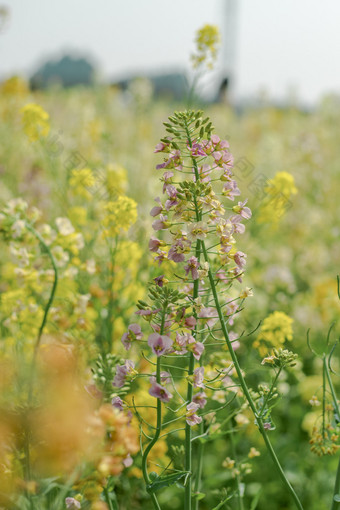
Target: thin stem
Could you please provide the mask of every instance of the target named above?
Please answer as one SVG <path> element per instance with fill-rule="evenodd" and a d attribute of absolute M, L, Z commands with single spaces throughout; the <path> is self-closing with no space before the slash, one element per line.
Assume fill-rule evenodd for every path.
<path fill-rule="evenodd" d="M 27 412 L 29 413 L 33 395 L 34 375 L 36 364 L 36 359 L 42 336 L 47 320 L 48 313 L 54 300 L 58 282 L 58 272 L 55 260 L 49 248 L 42 237 L 30 224 L 26 223 L 26 228 L 34 235 L 41 245 L 43 249 L 47 254 L 51 262 L 54 273 L 54 279 L 50 295 L 44 311 L 43 318 L 38 333 L 35 345 L 34 346 L 33 355 L 29 372 L 28 387 Z M 25 473 L 27 480 L 31 479 L 30 447 L 30 432 L 29 415 L 25 430 L 25 442 L 24 446 L 25 452 Z M 30 503 L 33 504 L 30 496 Z"/>
<path fill-rule="evenodd" d="M 117 507 L 114 509 L 112 503 L 112 502 L 110 498 L 109 493 L 106 486 L 103 489 L 106 502 L 107 502 L 109 509 L 110 510 L 114 510 L 118 510 L 117 505 L 114 505 Z"/>
<path fill-rule="evenodd" d="M 339 501 L 335 501 L 335 496 L 340 494 L 340 458 L 339 460 L 337 470 L 336 477 L 333 494 L 333 499 L 332 503 L 331 510 L 339 510 L 340 508 L 340 503 Z"/>
<path fill-rule="evenodd" d="M 294 501 L 296 506 L 299 510 L 303 510 L 302 504 L 290 483 L 286 477 L 269 439 L 265 430 L 262 419 L 258 414 L 255 404 L 250 394 L 249 390 L 242 373 L 235 351 L 233 350 L 219 301 L 213 276 L 211 271 L 209 268 L 208 276 L 220 322 L 223 335 L 227 344 L 229 352 L 233 362 L 245 397 L 256 419 L 256 422 L 265 442 L 267 449 L 279 473 L 280 477 Z M 209 258 L 203 241 L 202 244 L 202 248 L 205 260 L 209 264 Z"/>
<path fill-rule="evenodd" d="M 335 410 L 338 417 L 340 416 L 339 411 L 339 406 L 337 397 L 331 378 L 329 368 L 324 356 L 324 374 L 327 378 L 330 389 Z M 340 494 L 340 459 L 339 459 L 334 487 L 332 505 L 330 510 L 340 510 L 340 502 L 334 500 L 335 496 Z"/>
<path fill-rule="evenodd" d="M 244 510 L 243 499 L 243 495 L 241 489 L 241 478 L 239 472 L 236 476 L 236 486 L 237 500 L 238 510 Z M 234 436 L 234 432 L 233 427 L 230 432 L 230 441 L 232 454 L 232 458 L 236 461 L 236 450 Z M 237 466 L 237 461 L 236 464 Z"/>
<path fill-rule="evenodd" d="M 184 510 L 191 510 L 192 494 L 192 433 L 191 426 L 186 422 L 185 429 L 185 468 L 189 475 L 185 487 L 185 491 Z M 192 352 L 190 353 L 189 360 L 188 375 L 190 376 L 194 373 L 195 359 Z M 199 265 L 202 252 L 201 249 L 201 242 L 198 238 L 196 242 L 195 256 Z M 199 279 L 194 280 L 193 295 L 193 301 L 199 297 Z M 196 196 L 193 195 L 196 220 L 198 223 L 202 217 L 198 207 Z M 191 404 L 193 396 L 193 386 L 189 381 L 187 389 L 187 402 Z M 191 155 L 196 181 L 198 182 L 199 178 L 199 174 L 196 160 Z M 193 333 L 194 338 L 197 339 L 198 332 L 197 325 L 197 313 L 194 307 L 194 312 L 193 314 L 196 320 L 195 329 Z M 188 145 L 192 148 L 192 142 L 188 126 L 186 124 L 186 133 L 188 141 Z"/>
<path fill-rule="evenodd" d="M 151 450 L 155 444 L 158 440 L 162 430 L 162 412 L 161 401 L 158 397 L 157 402 L 157 419 L 156 430 L 155 434 L 153 438 L 148 445 L 145 450 L 142 457 L 142 470 L 144 479 L 146 484 L 148 485 L 150 484 L 150 480 L 147 469 L 147 458 Z M 156 372 L 156 380 L 158 384 L 161 384 L 161 356 L 157 357 Z M 163 307 L 162 322 L 161 321 L 160 335 L 162 335 L 164 331 L 165 318 L 168 304 L 169 303 L 165 302 Z M 160 508 L 156 495 L 153 493 L 149 493 L 156 510 L 160 510 Z"/>
<path fill-rule="evenodd" d="M 270 390 L 266 396 L 264 400 L 263 404 L 259 412 L 258 413 L 261 418 L 268 402 L 270 399 L 273 393 L 275 386 L 276 383 L 282 370 L 282 367 L 280 367 L 274 379 Z"/>
<path fill-rule="evenodd" d="M 48 313 L 50 309 L 54 299 L 57 287 L 58 281 L 58 271 L 55 260 L 49 248 L 40 234 L 30 225 L 26 224 L 27 229 L 36 237 L 47 254 L 51 262 L 53 268 L 54 274 L 54 279 L 49 299 L 46 305 L 44 312 L 43 318 L 39 329 L 37 338 L 36 342 L 34 346 L 33 356 L 31 366 L 30 375 L 30 379 L 28 385 L 28 404 L 30 404 L 32 398 L 33 386 L 33 379 L 37 355 L 43 333 L 47 320 Z"/>
<path fill-rule="evenodd" d="M 196 495 L 200 492 L 202 476 L 203 466 L 204 443 L 200 441 L 198 446 L 197 453 L 197 468 L 195 482 L 194 487 L 194 491 Z M 203 419 L 202 421 L 199 425 L 199 435 L 202 436 L 204 435 L 204 424 Z M 195 498 L 195 510 L 199 510 L 199 499 Z"/>

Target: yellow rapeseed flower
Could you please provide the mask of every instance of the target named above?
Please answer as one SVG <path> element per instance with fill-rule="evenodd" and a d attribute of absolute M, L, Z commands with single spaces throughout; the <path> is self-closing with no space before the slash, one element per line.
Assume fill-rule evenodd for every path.
<path fill-rule="evenodd" d="M 192 55 L 191 58 L 194 69 L 205 63 L 210 70 L 212 68 L 217 56 L 217 48 L 220 42 L 220 35 L 219 28 L 215 25 L 206 24 L 200 29 L 196 32 L 196 36 L 195 40 L 197 53 Z"/>
<path fill-rule="evenodd" d="M 49 115 L 40 105 L 33 103 L 28 103 L 21 109 L 22 117 L 23 129 L 28 138 L 33 142 L 48 136 L 50 130 L 49 119 Z"/>
<path fill-rule="evenodd" d="M 295 185 L 294 177 L 290 173 L 283 171 L 276 174 L 274 178 L 269 180 L 268 184 L 265 188 L 266 196 L 261 206 L 257 220 L 260 223 L 269 223 L 273 225 L 277 225 L 282 217 L 291 205 L 290 199 L 292 195 L 295 195 L 298 191 Z"/>
<path fill-rule="evenodd" d="M 115 237 L 121 230 L 126 231 L 137 221 L 137 203 L 132 199 L 126 196 L 119 196 L 117 200 L 108 202 L 104 207 L 105 215 L 103 219 L 104 233 L 103 232 L 104 237 Z"/>
<path fill-rule="evenodd" d="M 261 356 L 265 356 L 267 354 L 274 348 L 279 348 L 283 346 L 286 340 L 292 341 L 293 335 L 293 331 L 292 327 L 293 319 L 291 318 L 283 312 L 275 311 L 267 317 L 264 320 L 259 334 L 253 345 L 259 352 Z"/>

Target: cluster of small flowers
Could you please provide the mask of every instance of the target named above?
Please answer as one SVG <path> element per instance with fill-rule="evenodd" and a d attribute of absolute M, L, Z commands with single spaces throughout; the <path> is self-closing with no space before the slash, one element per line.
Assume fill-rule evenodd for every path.
<path fill-rule="evenodd" d="M 284 344 L 286 340 L 291 341 L 293 338 L 293 331 L 292 324 L 294 320 L 283 312 L 279 311 L 275 311 L 265 318 L 263 322 L 259 333 L 253 345 L 253 347 L 257 349 L 261 356 L 266 356 L 274 348 L 281 348 Z"/>
<path fill-rule="evenodd" d="M 58 292 L 63 293 L 63 298 L 67 297 L 67 302 L 61 301 L 50 309 L 50 319 L 55 323 L 69 323 L 68 334 L 71 330 L 71 323 L 74 323 L 74 330 L 88 329 L 93 319 L 87 305 L 91 295 L 78 293 L 74 283 L 76 277 L 81 269 L 91 274 L 93 263 L 89 259 L 82 265 L 78 257 L 85 244 L 82 234 L 77 232 L 67 217 L 58 217 L 55 221 L 55 229 L 46 223 L 40 221 L 42 214 L 37 208 L 28 206 L 27 202 L 20 198 L 10 200 L 0 212 L 0 230 L 9 245 L 10 262 L 7 263 L 4 278 L 4 289 L 1 302 L 0 313 L 3 319 L 3 325 L 7 328 L 8 338 L 23 336 L 25 344 L 30 344 L 37 334 L 44 312 L 45 293 L 49 292 L 54 279 L 54 271 L 50 264 L 46 267 L 41 246 L 42 241 L 49 250 L 58 271 L 59 283 Z M 13 279 L 16 284 L 13 290 Z M 69 321 L 72 314 L 73 320 Z"/>
<path fill-rule="evenodd" d="M 340 447 L 338 443 L 339 435 L 337 431 L 331 424 L 327 424 L 323 433 L 318 427 L 314 427 L 313 429 L 311 438 L 309 442 L 311 446 L 311 451 L 320 457 L 324 455 L 335 455 Z"/>
<path fill-rule="evenodd" d="M 50 129 L 49 119 L 49 115 L 40 105 L 33 103 L 29 103 L 24 106 L 21 110 L 23 127 L 25 133 L 31 142 L 33 142 L 48 136 Z"/>
<path fill-rule="evenodd" d="M 232 173 L 233 161 L 228 142 L 213 134 L 210 119 L 202 120 L 201 113 L 186 112 L 169 118 L 170 123 L 164 123 L 173 136 L 164 139 L 156 146 L 155 153 L 165 153 L 165 160 L 155 168 L 163 171 L 162 181 L 164 200 L 156 198 L 156 205 L 151 211 L 151 216 L 155 218 L 151 227 L 159 234 L 150 238 L 149 247 L 159 265 L 168 260 L 176 267 L 174 277 L 181 286 L 180 292 L 171 290 L 171 285 L 164 275 L 156 277 L 150 290 L 150 303 L 140 301 L 137 313 L 148 322 L 153 331 L 146 342 L 157 359 L 163 356 L 188 356 L 200 362 L 200 366 L 188 373 L 187 379 L 194 389 L 199 390 L 186 405 L 186 421 L 190 426 L 202 422 L 196 412 L 206 404 L 204 367 L 201 358 L 209 341 L 213 339 L 214 326 L 218 319 L 216 307 L 208 305 L 209 282 L 212 277 L 218 286 L 225 320 L 232 326 L 234 315 L 240 310 L 237 302 L 253 294 L 248 287 L 233 299 L 226 295 L 235 279 L 241 282 L 247 255 L 235 248 L 235 235 L 246 231 L 243 222 L 252 216 L 245 200 L 227 208 L 220 200 L 220 196 L 232 201 L 241 194 Z M 152 375 L 150 394 L 167 404 L 173 396 L 167 386 L 174 383 L 169 372 L 162 372 L 158 380 Z M 140 326 L 132 322 L 121 339 L 126 350 L 130 349 L 132 344 L 142 342 L 143 334 Z M 114 383 L 115 387 L 122 387 L 127 377 L 135 377 L 136 373 L 133 362 L 127 359 L 123 365 L 118 366 Z M 212 188 L 215 182 L 221 183 L 221 189 L 216 191 Z M 230 215 L 225 217 L 226 209 L 230 209 Z M 225 379 L 224 373 L 216 381 Z M 181 174 L 185 180 L 177 179 Z"/>
<path fill-rule="evenodd" d="M 220 42 L 220 35 L 218 27 L 215 25 L 211 25 L 207 24 L 197 31 L 196 36 L 196 40 L 197 54 L 192 55 L 191 58 L 194 68 L 197 68 L 205 63 L 210 70 L 212 68 L 217 56 L 217 48 Z"/>

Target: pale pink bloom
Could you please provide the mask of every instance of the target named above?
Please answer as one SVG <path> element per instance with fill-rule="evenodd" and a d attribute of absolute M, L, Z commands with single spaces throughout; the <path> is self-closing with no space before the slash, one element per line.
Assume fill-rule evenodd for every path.
<path fill-rule="evenodd" d="M 148 340 L 148 344 L 151 348 L 154 353 L 158 356 L 160 356 L 168 352 L 171 347 L 173 343 L 172 339 L 169 337 L 165 335 L 161 335 L 158 333 L 153 333 L 149 336 Z"/>
<path fill-rule="evenodd" d="M 188 347 L 188 351 L 189 350 L 192 352 L 195 359 L 199 360 L 205 348 L 202 342 L 196 342 L 193 338 L 193 341 L 189 341 Z"/>
<path fill-rule="evenodd" d="M 203 384 L 204 378 L 204 367 L 199 367 L 195 369 L 193 374 L 194 376 L 193 382 L 193 386 L 196 387 L 204 388 L 204 382 Z"/>
<path fill-rule="evenodd" d="M 188 150 L 192 153 L 193 156 L 206 156 L 206 151 L 205 153 L 204 149 L 201 144 L 197 143 L 193 143 L 191 148 L 188 143 L 187 146 Z"/>
<path fill-rule="evenodd" d="M 157 255 L 154 260 L 157 261 L 158 261 L 158 265 L 160 266 L 164 260 L 167 260 L 168 256 L 166 252 L 163 250 L 158 249 L 157 251 Z"/>
<path fill-rule="evenodd" d="M 154 200 L 159 204 L 158 206 L 154 206 L 150 212 L 150 215 L 153 217 L 157 216 L 162 212 L 163 208 L 159 197 L 158 197 Z"/>
<path fill-rule="evenodd" d="M 152 252 L 157 252 L 162 243 L 160 240 L 152 236 L 149 242 L 149 250 Z"/>
<path fill-rule="evenodd" d="M 161 371 L 160 375 L 161 383 L 163 384 L 167 384 L 171 383 L 171 375 L 169 372 L 165 371 Z M 153 372 L 153 374 L 150 378 L 150 383 L 154 384 L 153 383 L 157 382 L 156 377 L 156 372 Z"/>
<path fill-rule="evenodd" d="M 196 317 L 191 316 L 190 317 L 186 317 L 184 323 L 185 327 L 187 327 L 189 329 L 194 329 L 197 322 L 195 318 Z"/>
<path fill-rule="evenodd" d="M 238 202 L 238 205 L 233 207 L 233 211 L 235 212 L 243 218 L 246 219 L 250 219 L 252 215 L 250 208 L 245 206 L 246 202 L 247 204 L 247 199 L 242 202 Z"/>
<path fill-rule="evenodd" d="M 198 265 L 199 267 L 198 259 L 194 256 L 193 256 L 188 259 L 186 267 L 185 265 L 184 268 L 186 275 L 188 275 L 190 271 L 191 273 L 192 279 L 194 280 L 198 279 L 199 275 L 198 274 Z"/>
<path fill-rule="evenodd" d="M 126 360 L 124 364 L 116 366 L 116 374 L 113 380 L 112 384 L 116 387 L 120 387 L 124 386 L 127 375 L 131 374 L 133 371 L 135 366 L 134 362 L 130 360 Z"/>
<path fill-rule="evenodd" d="M 238 305 L 235 301 L 230 303 L 226 306 L 225 312 L 228 317 L 229 317 L 228 322 L 228 323 L 231 327 L 234 323 L 234 317 L 237 312 L 238 314 Z"/>
<path fill-rule="evenodd" d="M 233 232 L 236 233 L 243 234 L 245 231 L 245 226 L 241 223 L 242 219 L 243 218 L 239 215 L 235 215 L 230 218 L 231 223 L 233 224 Z"/>
<path fill-rule="evenodd" d="M 165 282 L 164 283 L 165 276 L 163 275 L 159 275 L 161 276 L 156 277 L 153 279 L 156 285 L 160 287 L 163 287 Z"/>
<path fill-rule="evenodd" d="M 203 240 L 206 238 L 208 230 L 208 226 L 203 222 L 201 221 L 199 222 L 190 224 L 189 229 L 188 235 L 190 239 L 194 240 L 201 239 L 199 240 Z"/>
<path fill-rule="evenodd" d="M 247 255 L 244 253 L 240 251 L 237 251 L 233 256 L 234 260 L 238 267 L 242 269 L 246 264 L 246 259 Z"/>
<path fill-rule="evenodd" d="M 124 407 L 123 408 L 124 404 L 122 400 L 119 396 L 116 396 L 111 399 L 112 406 L 121 411 L 123 411 Z"/>
<path fill-rule="evenodd" d="M 72 497 L 68 497 L 65 499 L 65 503 L 67 510 L 77 510 L 81 508 L 81 504 L 79 501 Z"/>
<path fill-rule="evenodd" d="M 207 402 L 207 394 L 206 396 L 205 392 L 198 392 L 195 396 L 194 394 L 193 401 L 194 403 L 198 404 L 201 409 L 204 408 Z"/>
<path fill-rule="evenodd" d="M 263 426 L 265 430 L 269 430 L 273 427 L 271 427 L 271 423 L 267 422 L 266 422 L 262 424 L 264 425 Z"/>
<path fill-rule="evenodd" d="M 169 145 L 169 143 L 166 144 L 163 142 L 159 142 L 156 146 L 154 152 L 155 153 L 167 151 L 165 150 L 168 149 Z M 171 138 L 169 138 L 169 142 L 171 141 Z"/>
<path fill-rule="evenodd" d="M 217 271 L 215 275 L 217 279 L 225 283 L 227 283 L 229 282 L 229 278 L 227 277 L 226 273 L 223 269 L 219 269 L 221 270 Z"/>
<path fill-rule="evenodd" d="M 180 238 L 181 239 L 176 239 L 174 243 L 171 247 L 168 253 L 168 259 L 173 261 L 177 263 L 179 262 L 183 262 L 185 259 L 185 253 L 187 252 L 190 245 L 186 239 Z"/>
<path fill-rule="evenodd" d="M 169 227 L 168 218 L 167 216 L 160 214 L 160 218 L 156 220 L 152 223 L 152 228 L 156 231 L 167 229 Z"/>
<path fill-rule="evenodd" d="M 133 464 L 133 460 L 130 454 L 128 452 L 128 455 L 124 458 L 122 462 L 125 468 L 129 467 Z"/>
<path fill-rule="evenodd" d="M 186 416 L 186 422 L 191 426 L 201 423 L 203 417 L 199 417 L 196 413 L 200 406 L 196 403 L 192 402 L 185 408 L 187 409 Z"/>
<path fill-rule="evenodd" d="M 140 325 L 136 324 L 132 324 L 128 326 L 128 332 L 124 333 L 121 339 L 121 341 L 123 344 L 126 350 L 129 350 L 131 346 L 132 341 L 137 340 L 141 340 L 143 337 L 143 333 L 142 333 Z"/>
<path fill-rule="evenodd" d="M 183 169 L 182 168 L 181 163 L 181 155 L 179 150 L 178 150 L 170 152 L 169 158 L 161 164 L 157 165 L 155 169 L 159 169 L 171 167 L 171 168 L 175 167 L 179 170 Z"/>
<path fill-rule="evenodd" d="M 216 315 L 217 315 L 216 309 L 212 307 L 203 307 L 199 314 L 199 318 L 202 319 L 207 319 L 205 322 L 207 326 L 211 327 L 216 323 L 217 319 Z"/>
<path fill-rule="evenodd" d="M 135 313 L 135 314 L 143 316 L 149 316 L 157 314 L 161 309 L 159 308 L 160 309 L 149 310 L 151 309 L 141 310 L 137 310 Z"/>
<path fill-rule="evenodd" d="M 173 346 L 173 352 L 179 355 L 185 354 L 187 351 L 186 347 L 188 342 L 188 336 L 190 336 L 190 334 L 186 334 L 182 335 L 181 334 L 177 332 L 175 340 Z"/>
<path fill-rule="evenodd" d="M 219 136 L 215 134 L 213 134 L 210 139 L 213 145 L 215 146 L 219 144 L 220 140 Z"/>
<path fill-rule="evenodd" d="M 233 201 L 235 197 L 240 195 L 240 191 L 235 180 L 230 180 L 228 181 L 227 181 L 223 188 L 222 194 L 224 195 L 229 199 Z"/>
<path fill-rule="evenodd" d="M 169 402 L 173 395 L 164 387 L 162 386 L 156 382 L 154 382 L 150 388 L 149 390 L 149 394 L 154 397 L 159 399 L 164 402 Z"/>

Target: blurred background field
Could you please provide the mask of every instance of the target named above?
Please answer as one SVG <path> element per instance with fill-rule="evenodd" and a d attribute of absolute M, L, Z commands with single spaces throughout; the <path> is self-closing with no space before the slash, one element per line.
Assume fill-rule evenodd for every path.
<path fill-rule="evenodd" d="M 54 225 L 56 218 L 69 218 L 83 241 L 60 266 L 63 273 L 57 302 L 67 301 L 52 317 L 43 343 L 49 345 L 51 338 L 75 345 L 79 355 L 82 383 L 92 380 L 89 368 L 101 351 L 101 341 L 115 355 L 124 356 L 120 339 L 131 319 L 136 299 L 143 298 L 146 282 L 158 273 L 148 251 L 148 240 L 152 232 L 149 212 L 160 189 L 159 176 L 155 168 L 160 158 L 152 152 L 164 133 L 162 124 L 173 111 L 187 108 L 185 84 L 182 99 L 154 94 L 157 85 L 146 75 L 127 81 L 119 80 L 112 84 L 95 83 L 66 88 L 55 82 L 43 89 L 30 90 L 28 79 L 16 77 L 5 79 L 0 88 L 0 174 L 1 178 L 0 199 L 1 209 L 14 198 L 20 197 L 41 211 L 40 223 Z M 203 94 L 194 96 L 192 107 L 202 108 L 211 118 L 219 136 L 228 140 L 235 160 L 234 170 L 243 198 L 248 197 L 253 214 L 239 247 L 247 254 L 247 267 L 244 284 L 252 288 L 254 296 L 248 299 L 244 310 L 235 321 L 235 331 L 249 333 L 274 311 L 282 312 L 293 319 L 293 338 L 284 345 L 299 354 L 297 368 L 279 381 L 278 388 L 283 397 L 273 413 L 276 428 L 270 433 L 289 477 L 307 509 L 316 510 L 328 509 L 337 465 L 337 456 L 317 457 L 310 452 L 309 439 L 321 410 L 310 402 L 321 386 L 321 361 L 307 347 L 307 329 L 313 346 L 318 353 L 324 352 L 329 327 L 339 316 L 336 276 L 339 272 L 340 234 L 339 170 L 340 166 L 340 96 L 335 93 L 325 94 L 307 106 L 291 97 L 283 103 L 259 94 L 248 101 L 234 101 L 232 87 L 215 101 Z M 37 289 L 27 275 L 15 273 L 10 243 L 1 239 L 0 284 L 1 349 L 4 368 L 15 352 L 20 359 L 30 355 L 37 327 L 27 310 L 34 305 L 38 317 L 51 282 L 47 276 Z M 259 494 L 258 510 L 292 509 L 292 503 L 276 478 L 250 417 L 246 415 L 237 444 L 239 455 L 246 457 L 250 447 L 255 445 L 262 457 L 252 459 L 252 471 L 246 475 L 245 507 L 249 509 Z M 113 266 L 116 276 L 109 289 L 106 282 L 111 270 L 104 243 L 100 245 L 102 194 L 104 188 L 132 198 L 138 205 L 138 216 L 128 233 L 123 234 Z M 223 460 L 230 454 L 230 442 L 222 436 L 210 444 L 203 469 L 207 495 L 201 505 L 202 510 L 211 508 L 219 502 L 221 488 L 234 484 L 230 471 L 221 469 Z M 116 487 L 121 510 L 133 508 L 152 508 L 142 487 L 137 464 L 120 474 Z M 22 108 L 31 102 L 40 105 L 49 115 L 47 135 L 32 142 L 22 122 Z M 239 351 L 250 381 L 254 386 L 266 378 L 260 355 L 253 346 L 258 330 L 242 341 Z M 94 193 L 78 189 L 74 172 L 89 168 L 100 185 Z M 20 383 L 7 392 L 12 380 L 4 369 L 0 385 L 4 389 L 1 404 L 5 408 L 10 400 L 20 405 Z M 179 490 L 172 486 L 161 494 L 160 501 L 163 509 L 182 509 Z M 54 452 L 44 450 L 38 454 L 54 476 L 70 469 L 59 456 L 57 466 L 50 462 Z M 170 444 L 164 443 L 157 455 L 170 458 Z M 107 322 L 103 309 L 113 312 L 112 325 Z M 334 371 L 340 371 L 336 350 L 332 363 Z M 332 343 L 340 336 L 336 325 L 331 335 Z M 270 184 L 274 180 L 277 193 L 271 197 Z M 46 260 L 29 270 L 45 268 Z M 79 298 L 86 295 L 88 299 L 82 308 Z M 78 413 L 88 413 L 85 403 Z M 79 449 L 87 449 L 80 438 Z M 66 374 L 61 386 L 69 384 Z"/>

